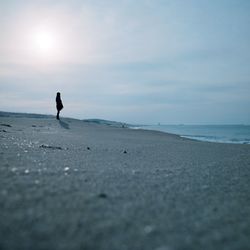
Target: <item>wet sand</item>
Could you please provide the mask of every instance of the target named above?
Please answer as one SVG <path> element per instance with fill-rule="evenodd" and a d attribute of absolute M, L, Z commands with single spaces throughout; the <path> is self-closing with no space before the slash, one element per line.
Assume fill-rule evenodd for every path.
<path fill-rule="evenodd" d="M 153 250 L 198 249 L 249 249 L 250 241 L 250 145 L 220 144 L 194 141 L 159 132 L 114 127 L 65 118 L 60 121 L 50 117 L 24 117 L 20 116 L 0 117 L 0 250 L 28 250 L 65 250 Z"/>

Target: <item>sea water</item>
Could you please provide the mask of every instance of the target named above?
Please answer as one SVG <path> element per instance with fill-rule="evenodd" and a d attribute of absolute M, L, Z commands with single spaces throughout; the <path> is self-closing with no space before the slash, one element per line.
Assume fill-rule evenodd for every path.
<path fill-rule="evenodd" d="M 179 135 L 183 137 L 203 141 L 215 142 L 226 143 L 249 144 L 250 144 L 250 125 L 146 125 L 144 126 L 137 126 L 137 128 L 147 129 L 151 130 L 155 130 L 165 132 Z"/>

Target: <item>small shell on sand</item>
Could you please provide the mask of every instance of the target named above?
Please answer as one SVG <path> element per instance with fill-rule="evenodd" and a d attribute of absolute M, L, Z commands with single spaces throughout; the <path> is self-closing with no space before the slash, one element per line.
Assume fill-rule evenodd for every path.
<path fill-rule="evenodd" d="M 153 232 L 155 230 L 154 226 L 150 225 L 146 225 L 144 228 L 144 230 L 145 234 L 149 234 Z"/>

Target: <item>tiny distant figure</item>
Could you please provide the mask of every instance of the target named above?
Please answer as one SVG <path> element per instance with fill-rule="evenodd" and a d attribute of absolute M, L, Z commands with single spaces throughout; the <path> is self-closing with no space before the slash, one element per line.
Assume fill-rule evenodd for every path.
<path fill-rule="evenodd" d="M 62 100 L 61 99 L 60 92 L 57 92 L 56 98 L 56 102 L 57 114 L 56 118 L 59 120 L 60 120 L 59 115 L 60 112 L 63 108 Z"/>

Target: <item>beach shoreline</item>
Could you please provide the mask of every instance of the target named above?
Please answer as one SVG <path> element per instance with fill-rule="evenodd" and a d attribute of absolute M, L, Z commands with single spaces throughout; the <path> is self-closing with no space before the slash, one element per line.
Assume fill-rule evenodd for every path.
<path fill-rule="evenodd" d="M 0 205 L 1 209 L 0 240 L 0 248 L 5 250 L 26 249 L 95 249 L 99 250 L 136 249 L 150 250 L 201 249 L 245 249 L 249 248 L 250 220 L 250 197 L 249 193 L 250 173 L 250 145 L 213 143 L 197 141 L 158 131 L 138 130 L 66 118 L 58 121 L 54 118 L 11 116 L 0 118 L 0 174 Z"/>
<path fill-rule="evenodd" d="M 178 135 L 184 138 L 192 139 L 192 140 L 208 142 L 219 143 L 242 144 L 250 144 L 250 125 L 228 125 L 230 124 L 222 125 L 187 125 L 181 124 L 183 125 L 151 125 L 131 126 L 132 129 L 144 129 L 149 130 L 160 131 L 164 132 Z"/>

